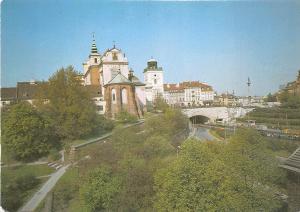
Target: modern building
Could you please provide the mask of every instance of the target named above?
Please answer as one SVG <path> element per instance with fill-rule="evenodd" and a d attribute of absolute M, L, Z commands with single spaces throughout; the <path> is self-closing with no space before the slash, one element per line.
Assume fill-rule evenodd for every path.
<path fill-rule="evenodd" d="M 172 106 L 188 107 L 197 106 L 206 106 L 212 104 L 214 99 L 214 92 L 212 86 L 209 85 L 205 83 L 202 83 L 198 81 L 185 81 L 187 82 L 183 82 L 175 84 L 164 84 L 164 97 L 167 103 Z"/>
<path fill-rule="evenodd" d="M 158 67 L 157 62 L 155 59 L 151 58 L 147 63 L 147 67 L 144 70 L 144 81 L 146 85 L 145 87 L 145 91 L 147 104 L 152 104 L 156 97 L 160 95 L 163 96 L 164 90 L 164 82 L 163 71 L 162 67 Z"/>
<path fill-rule="evenodd" d="M 128 60 L 124 53 L 114 45 L 111 49 L 107 49 L 103 54 L 100 54 L 96 46 L 95 40 L 93 40 L 91 51 L 88 59 L 83 64 L 83 71 L 84 69 L 83 80 L 85 86 L 98 86 L 101 95 L 97 99 L 100 111 L 99 112 L 106 115 L 111 118 L 115 118 L 116 114 L 124 110 L 141 118 L 145 109 L 146 102 L 145 89 L 145 85 L 134 75 L 133 70 L 130 69 L 128 65 Z"/>

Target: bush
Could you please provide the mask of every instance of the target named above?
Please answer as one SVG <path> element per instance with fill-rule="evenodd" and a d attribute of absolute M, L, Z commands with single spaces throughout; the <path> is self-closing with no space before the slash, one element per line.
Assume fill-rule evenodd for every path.
<path fill-rule="evenodd" d="M 95 129 L 99 131 L 99 130 L 102 131 L 111 131 L 114 127 L 114 122 L 112 120 L 108 119 L 107 119 L 102 115 L 98 115 L 97 119 L 97 123 L 96 121 L 98 127 Z"/>
<path fill-rule="evenodd" d="M 48 160 L 51 161 L 55 161 L 59 160 L 61 156 L 58 150 L 56 149 L 51 149 L 48 156 Z"/>
<path fill-rule="evenodd" d="M 118 113 L 116 118 L 119 122 L 124 123 L 133 123 L 137 121 L 137 117 L 136 116 L 129 113 L 125 111 L 120 112 L 119 115 Z"/>

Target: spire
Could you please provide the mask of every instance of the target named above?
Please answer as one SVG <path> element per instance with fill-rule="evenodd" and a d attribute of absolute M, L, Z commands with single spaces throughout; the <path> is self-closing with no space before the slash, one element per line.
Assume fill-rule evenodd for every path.
<path fill-rule="evenodd" d="M 92 37 L 93 35 L 93 39 L 91 51 L 92 55 L 94 53 L 98 53 L 98 51 L 96 45 L 95 38 L 95 34 L 94 31 Z"/>

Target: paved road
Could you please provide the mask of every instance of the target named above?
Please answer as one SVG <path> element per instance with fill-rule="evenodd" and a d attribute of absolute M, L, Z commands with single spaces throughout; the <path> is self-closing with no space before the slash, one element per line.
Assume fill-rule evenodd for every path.
<path fill-rule="evenodd" d="M 194 129 L 193 136 L 194 136 L 202 140 L 210 140 L 208 141 L 218 140 L 217 138 L 210 134 L 209 129 L 207 129 L 202 127 L 198 127 Z"/>
<path fill-rule="evenodd" d="M 41 187 L 39 191 L 35 193 L 31 199 L 18 211 L 20 212 L 30 212 L 34 211 L 34 210 L 46 196 L 48 192 L 50 192 L 60 178 L 66 171 L 70 164 L 69 164 L 62 167 L 57 171 L 51 175 L 51 176 L 45 184 Z"/>

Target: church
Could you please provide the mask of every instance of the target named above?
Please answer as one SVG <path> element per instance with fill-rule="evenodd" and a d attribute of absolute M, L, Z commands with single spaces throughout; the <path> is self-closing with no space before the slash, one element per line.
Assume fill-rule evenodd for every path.
<path fill-rule="evenodd" d="M 128 59 L 122 51 L 114 45 L 111 49 L 108 49 L 102 53 L 98 51 L 95 40 L 93 40 L 91 51 L 87 60 L 83 64 L 83 84 L 87 87 L 92 87 L 97 89 L 99 95 L 94 99 L 96 104 L 102 110 L 98 111 L 109 118 L 115 119 L 117 114 L 123 111 L 125 111 L 138 117 L 138 118 L 142 118 L 146 109 L 145 84 L 140 81 L 134 74 L 133 70 L 129 68 Z"/>

